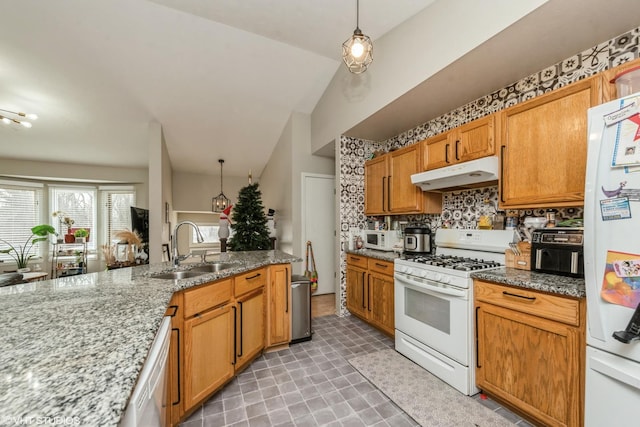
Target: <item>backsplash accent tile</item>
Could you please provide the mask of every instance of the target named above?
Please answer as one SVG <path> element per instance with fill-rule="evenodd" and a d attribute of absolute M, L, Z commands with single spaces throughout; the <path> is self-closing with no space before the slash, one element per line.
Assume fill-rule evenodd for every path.
<path fill-rule="evenodd" d="M 341 289 L 340 294 L 341 306 L 339 315 L 349 314 L 346 309 L 345 252 L 351 228 L 365 229 L 366 220 L 364 209 L 364 162 L 374 151 L 400 148 L 417 142 L 548 92 L 639 57 L 640 31 L 639 27 L 585 50 L 487 95 L 382 142 L 369 141 L 343 136 L 339 140 L 340 160 L 340 240 L 341 244 L 340 279 Z M 496 209 L 498 202 L 498 187 L 491 187 L 443 193 L 443 215 L 406 216 L 407 220 L 429 223 L 433 230 L 442 226 L 443 221 L 450 221 L 450 226 L 457 228 L 475 228 L 479 216 L 486 210 Z M 569 207 L 557 210 L 557 219 L 582 218 L 582 208 Z M 520 219 L 529 216 L 545 216 L 545 209 L 519 211 Z"/>

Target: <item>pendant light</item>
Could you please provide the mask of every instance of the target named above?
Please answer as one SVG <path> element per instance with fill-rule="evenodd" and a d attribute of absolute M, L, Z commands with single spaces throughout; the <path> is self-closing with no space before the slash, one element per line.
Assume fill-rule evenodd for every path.
<path fill-rule="evenodd" d="M 370 38 L 362 33 L 359 27 L 359 0 L 357 0 L 357 11 L 356 28 L 352 36 L 342 44 L 343 52 L 343 61 L 351 73 L 358 74 L 363 73 L 372 62 L 372 52 L 373 46 Z"/>
<path fill-rule="evenodd" d="M 35 114 L 29 114 L 22 112 L 16 112 L 4 109 L 0 109 L 0 121 L 7 124 L 16 124 L 21 125 L 27 128 L 31 128 L 32 124 L 24 120 L 25 119 L 35 120 L 39 117 Z"/>
<path fill-rule="evenodd" d="M 220 164 L 220 174 L 221 190 L 220 194 L 212 199 L 212 212 L 221 212 L 225 209 L 230 205 L 230 199 L 225 196 L 223 192 L 223 166 L 224 160 L 222 159 L 217 160 Z"/>

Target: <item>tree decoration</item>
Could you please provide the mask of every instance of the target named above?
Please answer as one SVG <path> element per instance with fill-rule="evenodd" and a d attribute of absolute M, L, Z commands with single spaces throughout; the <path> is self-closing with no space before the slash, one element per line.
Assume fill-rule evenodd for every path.
<path fill-rule="evenodd" d="M 239 193 L 238 200 L 233 209 L 233 227 L 234 233 L 228 243 L 229 250 L 236 251 L 267 250 L 271 249 L 271 241 L 269 237 L 269 232 L 267 224 L 267 219 L 262 202 L 258 183 L 254 183 L 242 188 Z"/>

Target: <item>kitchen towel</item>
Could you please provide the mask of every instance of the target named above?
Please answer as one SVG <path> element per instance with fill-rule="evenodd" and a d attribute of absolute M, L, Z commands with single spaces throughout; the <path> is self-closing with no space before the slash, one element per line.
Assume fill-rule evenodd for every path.
<path fill-rule="evenodd" d="M 376 387 L 422 426 L 456 427 L 465 426 L 474 427 L 478 426 L 487 427 L 511 427 L 515 424 L 471 398 L 459 392 L 441 380 L 408 359 L 393 349 L 388 349 L 350 359 L 349 363 L 353 366 Z"/>

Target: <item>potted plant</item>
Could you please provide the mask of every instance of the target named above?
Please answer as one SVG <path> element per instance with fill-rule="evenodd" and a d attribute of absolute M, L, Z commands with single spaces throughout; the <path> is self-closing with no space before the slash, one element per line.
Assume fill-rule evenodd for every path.
<path fill-rule="evenodd" d="M 47 240 L 49 234 L 55 235 L 56 233 L 55 229 L 51 225 L 45 224 L 41 224 L 31 228 L 32 235 L 27 239 L 24 245 L 20 246 L 15 246 L 3 239 L 0 240 L 10 247 L 0 250 L 0 253 L 8 254 L 17 263 L 17 272 L 24 272 L 29 271 L 27 266 L 30 259 L 37 255 L 31 253 L 34 244 Z"/>
<path fill-rule="evenodd" d="M 89 231 L 83 228 L 81 228 L 74 231 L 75 243 L 86 243 L 87 239 L 89 235 Z"/>

